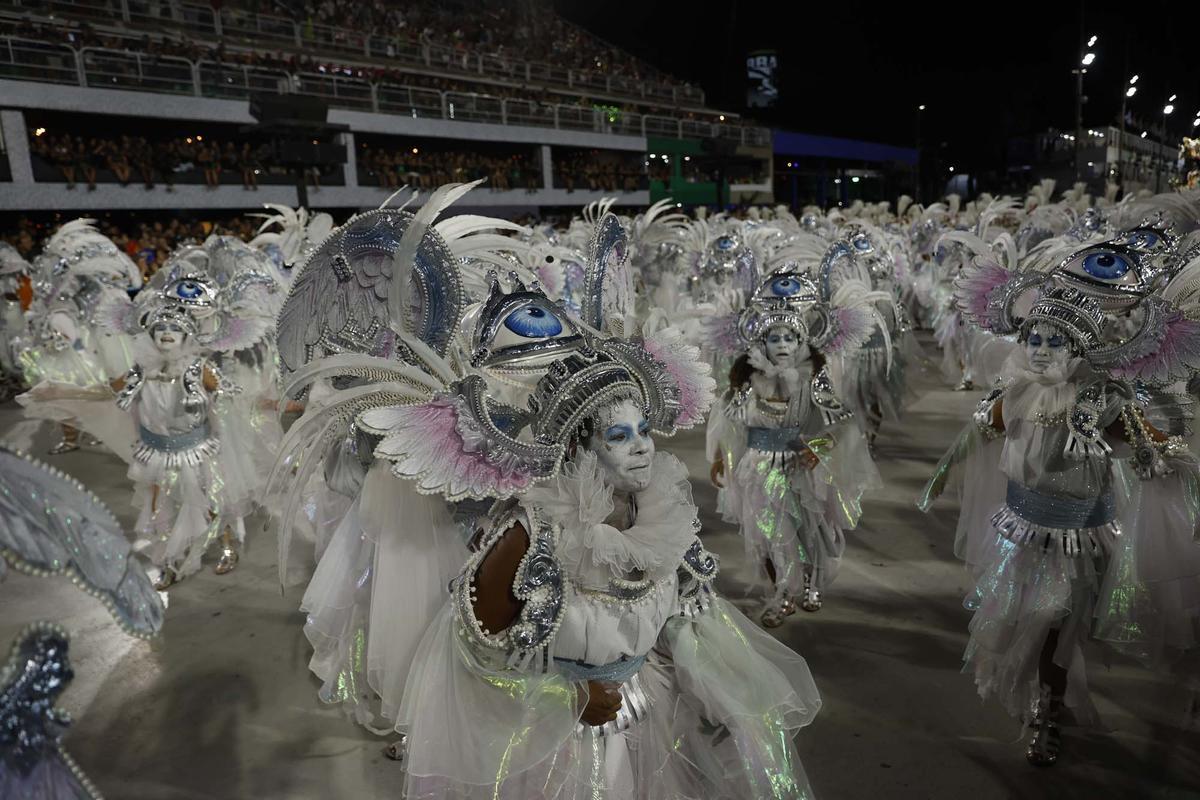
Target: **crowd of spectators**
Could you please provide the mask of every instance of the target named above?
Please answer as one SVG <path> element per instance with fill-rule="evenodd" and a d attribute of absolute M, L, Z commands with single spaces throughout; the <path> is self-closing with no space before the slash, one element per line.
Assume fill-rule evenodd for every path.
<path fill-rule="evenodd" d="M 150 58 L 143 68 L 153 74 L 154 60 L 163 57 L 176 57 L 213 64 L 215 69 L 249 67 L 274 71 L 291 76 L 295 90 L 304 91 L 302 75 L 311 74 L 348 77 L 376 84 L 388 84 L 440 92 L 483 95 L 509 100 L 524 100 L 534 105 L 534 113 L 546 111 L 553 105 L 577 106 L 583 108 L 610 108 L 613 101 L 580 93 L 568 93 L 525 82 L 522 76 L 507 82 L 453 78 L 382 65 L 350 64 L 313 57 L 309 54 L 267 50 L 230 48 L 223 42 L 208 47 L 184 36 L 150 35 L 130 38 L 105 35 L 86 23 L 64 27 L 25 20 L 0 25 L 0 30 L 22 38 L 116 51 L 137 53 Z M 615 109 L 624 113 L 715 120 L 714 115 L 643 102 L 623 102 Z M 148 80 L 153 88 L 161 88 L 164 79 L 160 74 L 148 79 L 139 75 L 137 65 L 109 59 L 99 62 L 105 75 L 129 72 L 121 77 L 122 86 Z M 180 73 L 181 80 L 190 81 L 192 76 Z"/>
<path fill-rule="evenodd" d="M 295 52 L 263 49 L 262 41 L 247 41 L 229 48 L 224 41 L 204 45 L 184 33 L 116 35 L 98 30 L 86 21 L 75 23 L 59 17 L 54 23 L 43 23 L 30 18 L 0 21 L 0 31 L 22 38 L 143 54 L 153 57 L 172 56 L 232 66 L 250 66 L 293 74 L 325 73 L 445 91 L 478 92 L 500 97 L 514 97 L 541 103 L 596 105 L 600 99 L 547 91 L 542 85 L 526 85 L 523 60 L 544 60 L 559 68 L 573 68 L 582 87 L 595 75 L 612 75 L 628 78 L 632 86 L 648 79 L 668 80 L 646 66 L 551 14 L 529 14 L 530 22 L 516 20 L 518 12 L 506 6 L 481 8 L 470 12 L 439 6 L 402 8 L 379 1 L 363 3 L 352 0 L 273 1 L 235 4 L 245 13 L 288 13 L 292 18 L 320 22 L 342 16 L 349 20 L 381 19 L 365 29 L 395 37 L 414 36 L 421 43 L 446 43 L 465 54 L 483 46 L 488 55 L 487 75 L 510 83 L 434 78 L 387 65 L 351 65 L 312 55 L 313 47 Z M 625 110 L 645 114 L 677 115 L 680 111 L 651 103 L 625 104 Z M 433 67 L 455 68 L 455 57 L 446 49 L 431 55 Z"/>
<path fill-rule="evenodd" d="M 227 172 L 240 177 L 244 190 L 257 190 L 260 176 L 265 169 L 263 146 L 246 141 L 219 141 L 206 136 L 153 138 L 137 135 L 101 136 L 74 135 L 66 132 L 49 132 L 39 126 L 31 131 L 31 152 L 56 168 L 71 190 L 80 182 L 86 183 L 89 190 L 95 190 L 100 172 L 107 169 L 121 185 L 128 185 L 136 179 L 150 190 L 161 181 L 169 192 L 180 179 L 191 182 L 192 176 L 202 176 L 206 187 L 215 188 L 221 184 L 222 173 Z"/>
<path fill-rule="evenodd" d="M 553 158 L 554 172 L 554 186 L 573 192 L 577 190 L 617 192 L 632 192 L 644 187 L 645 170 L 641 155 L 633 154 L 602 153 L 596 150 L 579 150 L 575 151 L 561 151 Z"/>
<path fill-rule="evenodd" d="M 209 234 L 232 235 L 247 241 L 253 238 L 261 221 L 244 215 L 225 218 L 199 218 L 189 219 L 173 216 L 168 219 L 150 221 L 102 219 L 98 221 L 98 228 L 136 262 L 146 278 L 152 275 L 178 247 L 191 242 L 201 243 Z M 20 217 L 11 231 L 0 238 L 12 245 L 28 260 L 32 260 L 40 251 L 41 245 L 66 218 L 50 221 L 40 221 L 27 217 Z"/>
<path fill-rule="evenodd" d="M 461 53 L 479 53 L 501 63 L 507 59 L 544 62 L 601 75 L 626 77 L 634 81 L 649 80 L 677 84 L 671 77 L 586 32 L 555 13 L 550 3 L 500 3 L 471 0 L 397 3 L 384 0 L 226 0 L 224 8 L 301 20 L 302 37 L 320 37 L 320 26 L 348 29 L 362 33 L 434 46 Z"/>
<path fill-rule="evenodd" d="M 210 189 L 239 180 L 245 190 L 256 190 L 262 177 L 276 175 L 276 181 L 291 180 L 286 170 L 271 162 L 269 146 L 209 135 L 165 136 L 118 134 L 88 136 L 33 127 L 30 131 L 30 149 L 46 170 L 54 169 L 71 190 L 81 184 L 95 190 L 98 183 L 140 184 L 150 190 L 161 184 L 170 192 L 177 183 L 203 183 Z M 538 191 L 544 185 L 539 158 L 533 147 L 517 152 L 492 152 L 465 144 L 461 149 L 447 149 L 443 143 L 421 143 L 401 147 L 382 138 L 358 142 L 357 164 L 360 184 L 394 188 L 406 185 L 426 191 L 447 183 L 486 179 L 485 187 L 493 191 Z M 554 149 L 554 186 L 574 190 L 629 192 L 645 188 L 646 171 L 639 154 L 594 150 Z M 307 176 L 313 185 L 320 187 L 320 174 Z"/>
<path fill-rule="evenodd" d="M 483 178 L 491 191 L 524 190 L 531 193 L 542 187 L 540 171 L 532 152 L 526 153 L 495 155 L 468 150 L 451 151 L 414 147 L 403 149 L 361 143 L 357 161 L 361 182 L 365 184 L 373 183 L 384 188 L 398 188 L 404 185 L 426 190 L 451 182 L 469 182 Z"/>

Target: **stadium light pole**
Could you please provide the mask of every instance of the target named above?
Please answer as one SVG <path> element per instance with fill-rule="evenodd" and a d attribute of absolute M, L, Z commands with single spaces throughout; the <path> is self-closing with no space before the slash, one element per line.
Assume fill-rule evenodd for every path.
<path fill-rule="evenodd" d="M 1117 166 L 1117 172 L 1118 182 L 1123 184 L 1124 177 L 1123 146 L 1126 133 L 1126 117 L 1128 100 L 1134 97 L 1138 91 L 1136 86 L 1140 75 L 1134 74 L 1127 82 L 1125 90 L 1122 96 L 1120 118 L 1119 122 L 1120 130 L 1118 141 Z"/>
<path fill-rule="evenodd" d="M 1175 109 L 1173 104 L 1177 97 L 1177 94 L 1171 94 L 1162 110 L 1162 134 L 1159 154 L 1160 168 L 1156 173 L 1156 194 L 1161 190 L 1161 182 L 1162 174 L 1166 168 L 1166 157 L 1163 153 L 1166 147 L 1166 143 L 1168 136 L 1167 127 L 1168 117 L 1172 114 Z"/>
<path fill-rule="evenodd" d="M 921 104 L 917 107 L 916 122 L 916 153 L 915 186 L 914 197 L 917 204 L 921 204 L 921 169 L 922 157 L 921 131 L 922 113 L 926 108 L 926 104 Z"/>
<path fill-rule="evenodd" d="M 1083 105 L 1085 101 L 1083 90 L 1083 76 L 1086 72 L 1088 67 L 1096 60 L 1096 54 L 1092 50 L 1098 40 L 1098 36 L 1092 35 L 1085 44 L 1085 51 L 1081 59 L 1080 65 L 1074 71 L 1076 78 L 1076 105 L 1074 150 L 1075 172 L 1075 180 L 1079 181 L 1082 175 L 1081 164 L 1082 122 Z M 1081 19 L 1081 41 L 1082 37 L 1082 17 Z"/>

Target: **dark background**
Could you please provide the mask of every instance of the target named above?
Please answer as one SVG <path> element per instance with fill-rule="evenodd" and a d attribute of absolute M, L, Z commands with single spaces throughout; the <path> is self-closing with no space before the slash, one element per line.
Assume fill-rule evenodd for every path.
<path fill-rule="evenodd" d="M 560 14 L 666 71 L 704 87 L 710 104 L 786 129 L 912 146 L 916 143 L 917 105 L 925 103 L 920 132 L 925 148 L 939 148 L 945 158 L 969 171 L 985 171 L 1002 163 L 1007 139 L 1055 127 L 1072 132 L 1075 113 L 1075 68 L 1083 54 L 1079 19 L 1083 16 L 1083 38 L 1097 34 L 1096 59 L 1085 74 L 1083 127 L 1116 124 L 1127 79 L 1137 73 L 1139 90 L 1127 111 L 1140 117 L 1129 128 L 1160 126 L 1162 108 L 1169 94 L 1179 94 L 1169 125 L 1171 141 L 1198 131 L 1190 126 L 1200 110 L 1200 23 L 1187 3 L 1146 2 L 1118 3 L 1007 0 L 988 3 L 893 2 L 888 4 L 842 1 L 779 3 L 722 0 L 712 3 L 647 0 L 555 0 Z M 779 58 L 780 101 L 774 111 L 745 111 L 745 55 L 758 48 L 774 48 Z"/>

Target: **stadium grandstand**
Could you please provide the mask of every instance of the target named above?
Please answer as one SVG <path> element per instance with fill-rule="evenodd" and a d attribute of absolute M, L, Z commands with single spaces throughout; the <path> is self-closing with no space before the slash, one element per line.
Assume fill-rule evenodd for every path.
<path fill-rule="evenodd" d="M 445 180 L 487 178 L 489 188 L 474 200 L 512 215 L 552 207 L 578 206 L 604 194 L 620 194 L 623 204 L 644 205 L 679 189 L 690 202 L 716 202 L 716 180 L 728 187 L 732 179 L 691 164 L 692 155 L 714 148 L 739 161 L 758 160 L 751 192 L 765 197 L 771 190 L 772 133 L 732 112 L 708 106 L 703 91 L 622 51 L 564 19 L 542 0 L 498 4 L 467 0 L 407 3 L 293 0 L 198 3 L 174 0 L 20 0 L 0 5 L 0 119 L 5 157 L 0 178 L 26 187 L 0 198 L 0 210 L 133 209 L 237 209 L 267 201 L 296 204 L 300 181 L 312 206 L 347 209 L 373 207 L 400 185 L 429 186 Z M 313 144 L 337 144 L 345 163 L 316 163 L 301 174 L 280 158 L 250 112 L 252 98 L 279 94 L 289 103 L 315 101 L 328 108 L 329 131 L 314 135 Z"/>

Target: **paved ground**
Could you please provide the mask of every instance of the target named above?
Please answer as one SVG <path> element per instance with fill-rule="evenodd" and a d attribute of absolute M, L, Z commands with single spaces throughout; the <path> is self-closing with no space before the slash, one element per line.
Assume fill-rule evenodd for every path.
<path fill-rule="evenodd" d="M 1066 730 L 1063 763 L 1048 772 L 1026 766 L 1016 724 L 993 704 L 981 704 L 960 668 L 969 615 L 959 605 L 967 584 L 951 550 L 956 509 L 948 502 L 926 517 L 912 503 L 931 468 L 967 417 L 976 397 L 952 392 L 933 376 L 919 379 L 922 392 L 903 429 L 887 428 L 880 441 L 880 462 L 887 489 L 867 502 L 865 523 L 850 544 L 841 574 L 820 613 L 793 616 L 778 635 L 808 659 L 825 700 L 822 713 L 799 737 L 801 753 L 818 798 L 833 799 L 1200 798 L 1200 723 L 1184 724 L 1188 694 L 1178 676 L 1154 675 L 1123 659 L 1090 652 L 1090 680 L 1108 731 Z M 173 589 L 164 634 L 151 644 L 123 636 L 99 605 L 67 583 L 14 576 L 0 587 L 0 643 L 10 640 L 22 624 L 37 619 L 55 620 L 70 629 L 76 678 L 63 703 L 77 719 L 66 741 L 70 750 L 110 800 L 398 799 L 403 776 L 380 752 L 382 743 L 318 702 L 298 608 L 300 589 L 280 593 L 276 579 L 274 537 L 258 523 L 239 570 L 220 578 L 207 571 Z M 720 588 L 735 599 L 745 596 L 748 577 L 736 532 L 712 517 L 715 492 L 705 481 L 701 435 L 689 434 L 667 443 L 693 470 L 696 500 L 705 510 L 706 544 L 724 559 Z M 56 458 L 53 462 L 91 486 L 128 523 L 134 521 L 123 466 L 115 456 L 94 449 Z M 0 431 L 12 424 L 18 414 L 12 405 L 0 408 Z M 743 606 L 752 615 L 758 606 L 748 599 Z"/>

